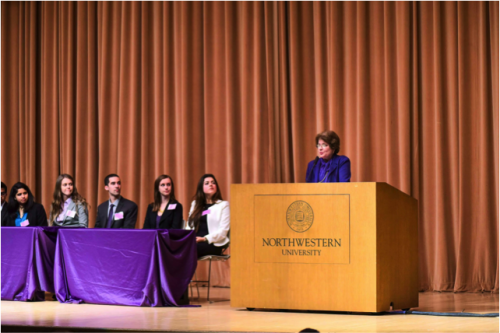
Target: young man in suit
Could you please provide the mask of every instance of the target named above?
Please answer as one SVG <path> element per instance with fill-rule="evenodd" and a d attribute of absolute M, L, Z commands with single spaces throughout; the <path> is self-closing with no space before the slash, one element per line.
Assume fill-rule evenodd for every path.
<path fill-rule="evenodd" d="M 2 181 L 1 184 L 1 217 L 2 225 L 5 225 L 8 215 L 7 203 L 6 203 L 7 187 Z"/>
<path fill-rule="evenodd" d="M 111 228 L 134 229 L 136 225 L 138 209 L 138 206 L 133 202 L 124 198 L 120 195 L 121 191 L 121 181 L 119 176 L 115 174 L 111 174 L 106 176 L 104 181 L 105 185 L 105 190 L 109 192 L 109 200 L 99 205 L 97 211 L 97 216 L 95 228 Z"/>

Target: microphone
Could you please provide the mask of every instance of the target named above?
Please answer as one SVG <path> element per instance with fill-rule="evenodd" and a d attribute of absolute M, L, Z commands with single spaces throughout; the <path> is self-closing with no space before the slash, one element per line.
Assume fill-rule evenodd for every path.
<path fill-rule="evenodd" d="M 309 173 L 306 177 L 306 182 L 308 181 L 309 177 L 312 173 L 312 172 L 314 169 L 319 160 L 319 157 L 317 156 L 314 161 L 313 167 L 311 169 Z"/>

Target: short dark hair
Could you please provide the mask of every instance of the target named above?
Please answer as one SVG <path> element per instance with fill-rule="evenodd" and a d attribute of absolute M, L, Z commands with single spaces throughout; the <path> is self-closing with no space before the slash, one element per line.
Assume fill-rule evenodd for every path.
<path fill-rule="evenodd" d="M 340 149 L 340 139 L 338 135 L 333 131 L 330 130 L 326 130 L 316 135 L 316 143 L 317 145 L 320 139 L 322 140 L 329 145 L 332 150 L 334 150 L 334 154 L 338 153 Z"/>
<path fill-rule="evenodd" d="M 116 174 L 110 174 L 106 176 L 104 180 L 105 187 L 106 185 L 107 187 L 109 183 L 109 179 L 113 177 L 116 177 L 121 178 Z"/>
<path fill-rule="evenodd" d="M 5 189 L 5 191 L 7 191 L 7 187 L 5 183 L 1 182 L 1 189 Z"/>

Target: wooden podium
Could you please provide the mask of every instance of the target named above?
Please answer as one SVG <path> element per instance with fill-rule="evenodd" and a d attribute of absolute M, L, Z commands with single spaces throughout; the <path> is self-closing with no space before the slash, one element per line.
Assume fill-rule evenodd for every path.
<path fill-rule="evenodd" d="M 332 311 L 376 312 L 398 309 L 418 307 L 418 203 L 415 199 L 385 183 L 341 183 L 303 184 L 231 184 L 231 303 L 233 307 Z"/>

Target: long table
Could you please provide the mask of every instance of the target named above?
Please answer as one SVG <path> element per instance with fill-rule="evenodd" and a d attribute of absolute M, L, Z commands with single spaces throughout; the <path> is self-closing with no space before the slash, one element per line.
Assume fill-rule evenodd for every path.
<path fill-rule="evenodd" d="M 54 292 L 53 273 L 54 261 L 57 233 L 57 227 L 1 227 L 1 299 L 5 300 L 28 301 L 26 300 L 41 301 L 45 300 L 45 291 Z"/>
<path fill-rule="evenodd" d="M 197 265 L 195 235 L 194 231 L 180 230 L 79 229 L 37 227 L 15 228 L 2 227 L 2 299 L 21 300 L 42 300 L 43 291 L 53 291 L 60 303 L 85 303 L 142 306 L 177 306 L 182 294 L 186 291 Z M 31 294 L 23 289 L 34 290 Z M 42 263 L 42 271 L 38 263 Z M 30 281 L 40 281 L 34 284 Z"/>

